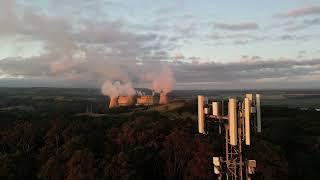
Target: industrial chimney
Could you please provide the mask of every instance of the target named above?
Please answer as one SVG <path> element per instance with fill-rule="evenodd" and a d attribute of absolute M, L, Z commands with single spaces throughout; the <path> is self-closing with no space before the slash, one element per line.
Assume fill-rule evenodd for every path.
<path fill-rule="evenodd" d="M 159 104 L 167 104 L 168 102 L 167 96 L 165 92 L 164 94 L 164 91 L 161 91 L 160 93 L 160 97 Z"/>
<path fill-rule="evenodd" d="M 110 96 L 110 101 L 109 108 L 119 107 L 118 106 L 118 98 L 113 96 L 111 98 Z"/>

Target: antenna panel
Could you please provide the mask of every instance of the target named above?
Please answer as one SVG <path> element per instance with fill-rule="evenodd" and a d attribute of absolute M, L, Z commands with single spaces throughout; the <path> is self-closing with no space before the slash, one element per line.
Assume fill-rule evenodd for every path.
<path fill-rule="evenodd" d="M 229 128 L 230 144 L 235 146 L 236 144 L 237 146 L 237 107 L 237 103 L 235 98 L 231 98 L 230 97 L 228 106 L 229 118 Z"/>
<path fill-rule="evenodd" d="M 250 102 L 249 98 L 245 98 L 244 102 L 245 106 L 244 104 L 245 107 L 244 108 L 245 124 L 245 141 L 246 145 L 250 145 L 250 106 L 251 102 Z"/>
<path fill-rule="evenodd" d="M 253 94 L 246 94 L 246 98 L 249 98 L 250 101 L 253 102 Z"/>
<path fill-rule="evenodd" d="M 256 94 L 256 106 L 257 122 L 257 132 L 259 132 L 260 134 L 261 130 L 261 107 L 260 98 L 260 94 Z"/>
<path fill-rule="evenodd" d="M 204 119 L 204 97 L 200 95 L 198 97 L 198 132 L 204 134 L 205 134 Z"/>
<path fill-rule="evenodd" d="M 220 166 L 221 166 L 220 162 L 220 158 L 218 157 L 213 157 L 214 172 L 216 174 L 220 174 Z"/>
<path fill-rule="evenodd" d="M 220 111 L 220 103 L 218 102 L 212 102 L 212 114 L 216 116 L 219 116 L 221 114 Z"/>

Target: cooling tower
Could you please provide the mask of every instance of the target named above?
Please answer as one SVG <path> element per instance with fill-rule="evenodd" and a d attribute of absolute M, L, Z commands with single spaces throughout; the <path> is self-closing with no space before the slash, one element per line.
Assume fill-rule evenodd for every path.
<path fill-rule="evenodd" d="M 118 105 L 121 106 L 129 106 L 133 104 L 133 98 L 130 96 L 119 96 L 118 101 Z"/>
<path fill-rule="evenodd" d="M 141 96 L 137 98 L 137 105 L 145 105 L 143 106 L 153 105 L 154 103 L 154 97 L 152 96 Z"/>
<path fill-rule="evenodd" d="M 118 106 L 118 98 L 116 97 L 110 97 L 110 101 L 109 108 L 119 107 Z"/>
<path fill-rule="evenodd" d="M 162 90 L 160 93 L 160 97 L 159 104 L 167 104 L 168 102 L 167 96 L 166 93 L 165 94 Z"/>

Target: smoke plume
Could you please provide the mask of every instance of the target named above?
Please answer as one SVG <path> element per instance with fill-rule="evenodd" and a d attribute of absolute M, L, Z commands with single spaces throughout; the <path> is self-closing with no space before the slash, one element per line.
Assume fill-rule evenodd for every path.
<path fill-rule="evenodd" d="M 136 92 L 135 91 L 131 84 L 132 83 L 122 83 L 119 81 L 113 82 L 113 83 L 109 80 L 106 80 L 102 86 L 102 92 L 103 94 L 111 97 L 126 96 L 131 96 L 135 95 Z"/>
<path fill-rule="evenodd" d="M 103 94 L 108 96 L 110 97 L 110 101 L 109 108 L 117 107 L 118 106 L 117 99 L 118 96 L 134 96 L 136 92 L 135 91 L 131 84 L 132 83 L 121 83 L 120 81 L 112 82 L 109 80 L 108 80 L 104 82 L 101 89 Z"/>
<path fill-rule="evenodd" d="M 143 78 L 142 76 L 142 81 L 147 82 L 149 82 L 151 87 L 150 88 L 156 92 L 159 93 L 164 92 L 162 93 L 166 94 L 171 91 L 172 91 L 173 88 L 175 83 L 175 79 L 174 74 L 170 68 L 166 66 L 165 66 L 161 68 L 159 72 L 153 72 L 144 74 Z"/>

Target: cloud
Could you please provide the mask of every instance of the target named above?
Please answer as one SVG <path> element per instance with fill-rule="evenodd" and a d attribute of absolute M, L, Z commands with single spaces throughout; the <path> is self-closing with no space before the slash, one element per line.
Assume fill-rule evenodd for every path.
<path fill-rule="evenodd" d="M 307 41 L 312 37 L 309 35 L 301 35 L 289 34 L 286 34 L 282 35 L 277 38 L 278 40 L 289 41 Z"/>
<path fill-rule="evenodd" d="M 320 18 L 315 18 L 313 19 L 306 19 L 302 22 L 306 25 L 311 25 L 309 26 L 316 25 L 320 25 Z"/>
<path fill-rule="evenodd" d="M 251 34 L 245 33 L 239 33 L 227 34 L 223 33 L 225 34 L 217 33 L 213 33 L 209 35 L 210 38 L 215 40 L 226 39 L 240 39 L 247 38 L 245 39 L 249 38 L 252 39 L 257 38 Z"/>
<path fill-rule="evenodd" d="M 257 23 L 251 22 L 245 22 L 243 23 L 237 23 L 233 24 L 223 23 L 214 23 L 214 27 L 218 29 L 233 31 L 239 31 L 252 30 L 256 30 L 260 27 L 259 26 Z"/>
<path fill-rule="evenodd" d="M 106 80 L 128 82 L 137 82 L 142 71 L 147 72 L 153 70 L 148 66 L 161 66 L 163 60 L 170 59 L 166 49 L 168 45 L 161 41 L 157 34 L 145 32 L 136 32 L 128 30 L 128 23 L 123 20 L 101 20 L 81 18 L 74 19 L 69 17 L 57 16 L 46 14 L 35 8 L 31 9 L 22 6 L 18 8 L 14 1 L 1 1 L 0 12 L 0 24 L 4 25 L 0 30 L 0 36 L 20 36 L 33 41 L 35 40 L 44 42 L 44 52 L 35 56 L 24 58 L 15 57 L 2 59 L 0 62 L 0 75 L 6 75 L 11 77 L 38 78 L 46 79 L 69 80 L 93 81 L 97 84 L 101 84 Z"/>
<path fill-rule="evenodd" d="M 181 60 L 185 58 L 185 57 L 181 52 L 177 52 L 174 57 L 175 60 Z"/>
<path fill-rule="evenodd" d="M 297 57 L 298 59 L 305 58 L 305 57 L 307 53 L 307 51 L 305 50 L 301 50 L 297 53 Z"/>
<path fill-rule="evenodd" d="M 185 85 L 188 84 L 198 84 L 207 85 L 213 83 L 212 87 L 215 87 L 215 84 L 220 84 L 219 87 L 223 87 L 223 84 L 232 84 L 236 86 L 245 82 L 252 82 L 251 87 L 261 87 L 264 85 L 257 83 L 256 85 L 252 85 L 257 82 L 261 82 L 271 78 L 273 83 L 292 81 L 298 83 L 303 80 L 308 81 L 309 79 L 304 77 L 315 77 L 319 75 L 320 69 L 320 59 L 286 60 L 264 60 L 259 57 L 250 57 L 246 56 L 244 60 L 227 63 L 216 63 L 218 62 L 193 64 L 191 63 L 181 63 L 175 67 L 175 71 L 177 82 Z M 319 79 L 313 82 L 315 83 L 319 83 Z"/>
<path fill-rule="evenodd" d="M 269 85 L 271 82 L 276 83 L 284 82 L 283 87 L 291 86 L 290 84 L 284 85 L 289 81 L 299 87 L 303 87 L 298 84 L 303 81 L 313 84 L 319 84 L 319 79 L 315 78 L 320 75 L 320 59 L 306 59 L 296 60 L 292 59 L 272 60 L 266 60 L 258 56 L 252 56 L 244 55 L 241 60 L 227 63 L 211 62 L 202 63 L 200 58 L 196 57 L 191 57 L 186 59 L 195 60 L 190 62 L 184 61 L 163 62 L 163 65 L 170 68 L 175 75 L 178 88 L 188 86 L 188 88 L 195 89 L 203 87 L 221 88 L 232 87 L 239 87 L 249 82 L 252 88 L 266 87 L 268 83 L 264 82 L 270 79 Z M 147 69 L 153 70 L 155 66 L 151 63 L 147 64 L 142 67 L 136 66 L 136 68 L 130 67 L 122 69 L 113 69 L 119 67 L 106 67 L 101 64 L 101 69 L 94 68 L 90 70 L 91 62 L 82 62 L 85 64 L 73 66 L 73 71 L 67 71 L 63 73 L 63 81 L 73 80 L 74 84 L 86 84 L 82 82 L 92 82 L 93 78 L 97 83 L 97 77 L 103 77 L 100 75 L 98 76 L 94 73 L 103 73 L 98 70 L 114 75 L 110 79 L 121 79 L 125 82 L 132 82 L 135 84 L 140 82 L 141 77 L 132 78 L 131 76 L 153 73 Z M 21 75 L 27 78 L 43 77 L 43 79 L 49 79 L 61 77 L 61 73 L 57 74 L 51 72 L 49 67 L 45 60 L 37 58 L 27 60 L 13 59 L 0 61 L 0 68 L 5 74 L 9 74 L 15 76 Z M 131 81 L 127 81 L 121 77 L 131 77 Z M 80 74 L 80 78 L 76 79 L 71 79 Z M 160 65 L 156 61 L 156 66 Z M 101 82 L 105 79 L 100 78 Z"/>
<path fill-rule="evenodd" d="M 207 37 L 213 40 L 223 41 L 226 42 L 230 42 L 236 45 L 243 45 L 255 42 L 258 42 L 263 41 L 269 39 L 269 37 L 250 33 L 218 33 L 214 32 L 210 34 Z"/>
<path fill-rule="evenodd" d="M 289 24 L 285 26 L 285 30 L 288 31 L 294 31 L 301 30 L 315 26 L 316 26 L 320 25 L 320 18 L 314 18 L 312 19 L 305 19 L 302 21 Z"/>
<path fill-rule="evenodd" d="M 234 43 L 236 45 L 244 45 L 249 43 L 249 41 L 247 40 L 235 40 Z"/>
<path fill-rule="evenodd" d="M 307 6 L 294 9 L 289 10 L 285 12 L 277 14 L 276 17 L 284 18 L 297 17 L 305 16 L 314 15 L 320 14 L 320 6 L 314 5 L 312 6 Z"/>
<path fill-rule="evenodd" d="M 201 26 L 193 18 L 185 16 L 177 18 L 183 22 L 184 18 L 188 21 L 187 25 L 181 24 L 169 24 L 164 23 L 154 24 L 155 27 L 131 28 L 135 26 L 123 19 L 95 18 L 82 16 L 72 16 L 56 15 L 34 8 L 29 8 L 10 0 L 1 0 L 0 5 L 0 31 L 0 37 L 10 36 L 14 37 L 18 36 L 25 41 L 40 41 L 43 45 L 43 51 L 30 57 L 10 57 L 0 60 L 0 77 L 23 78 L 27 83 L 29 79 L 33 84 L 42 83 L 64 85 L 76 84 L 80 86 L 92 86 L 99 87 L 105 82 L 118 82 L 138 86 L 145 83 L 141 79 L 141 75 L 155 72 L 165 66 L 172 70 L 157 74 L 174 74 L 178 83 L 183 85 L 192 84 L 196 87 L 200 84 L 204 87 L 206 83 L 212 86 L 218 85 L 222 87 L 230 83 L 237 87 L 243 82 L 261 82 L 272 79 L 278 82 L 285 82 L 289 80 L 301 79 L 307 76 L 315 79 L 319 73 L 319 59 L 287 60 L 266 60 L 260 57 L 246 56 L 237 61 L 221 63 L 216 62 L 206 63 L 199 57 L 188 57 L 181 53 L 173 54 L 186 39 L 196 34 Z M 224 40 L 239 44 L 243 44 L 268 39 L 268 36 L 252 33 L 246 30 L 254 30 L 259 28 L 257 23 L 243 23 L 233 24 L 217 23 L 213 25 L 218 29 L 227 30 L 227 33 L 212 33 L 208 39 L 215 40 Z M 310 36 L 286 34 L 281 36 L 276 36 L 277 40 L 301 40 L 310 39 Z M 304 21 L 305 24 L 316 24 L 320 21 L 316 18 Z M 172 61 L 172 59 L 184 59 L 184 61 Z M 205 30 L 200 33 L 207 34 Z M 68 7 L 72 8 L 72 2 Z M 314 83 L 320 80 L 313 80 Z M 257 86 L 262 86 L 258 83 Z"/>

